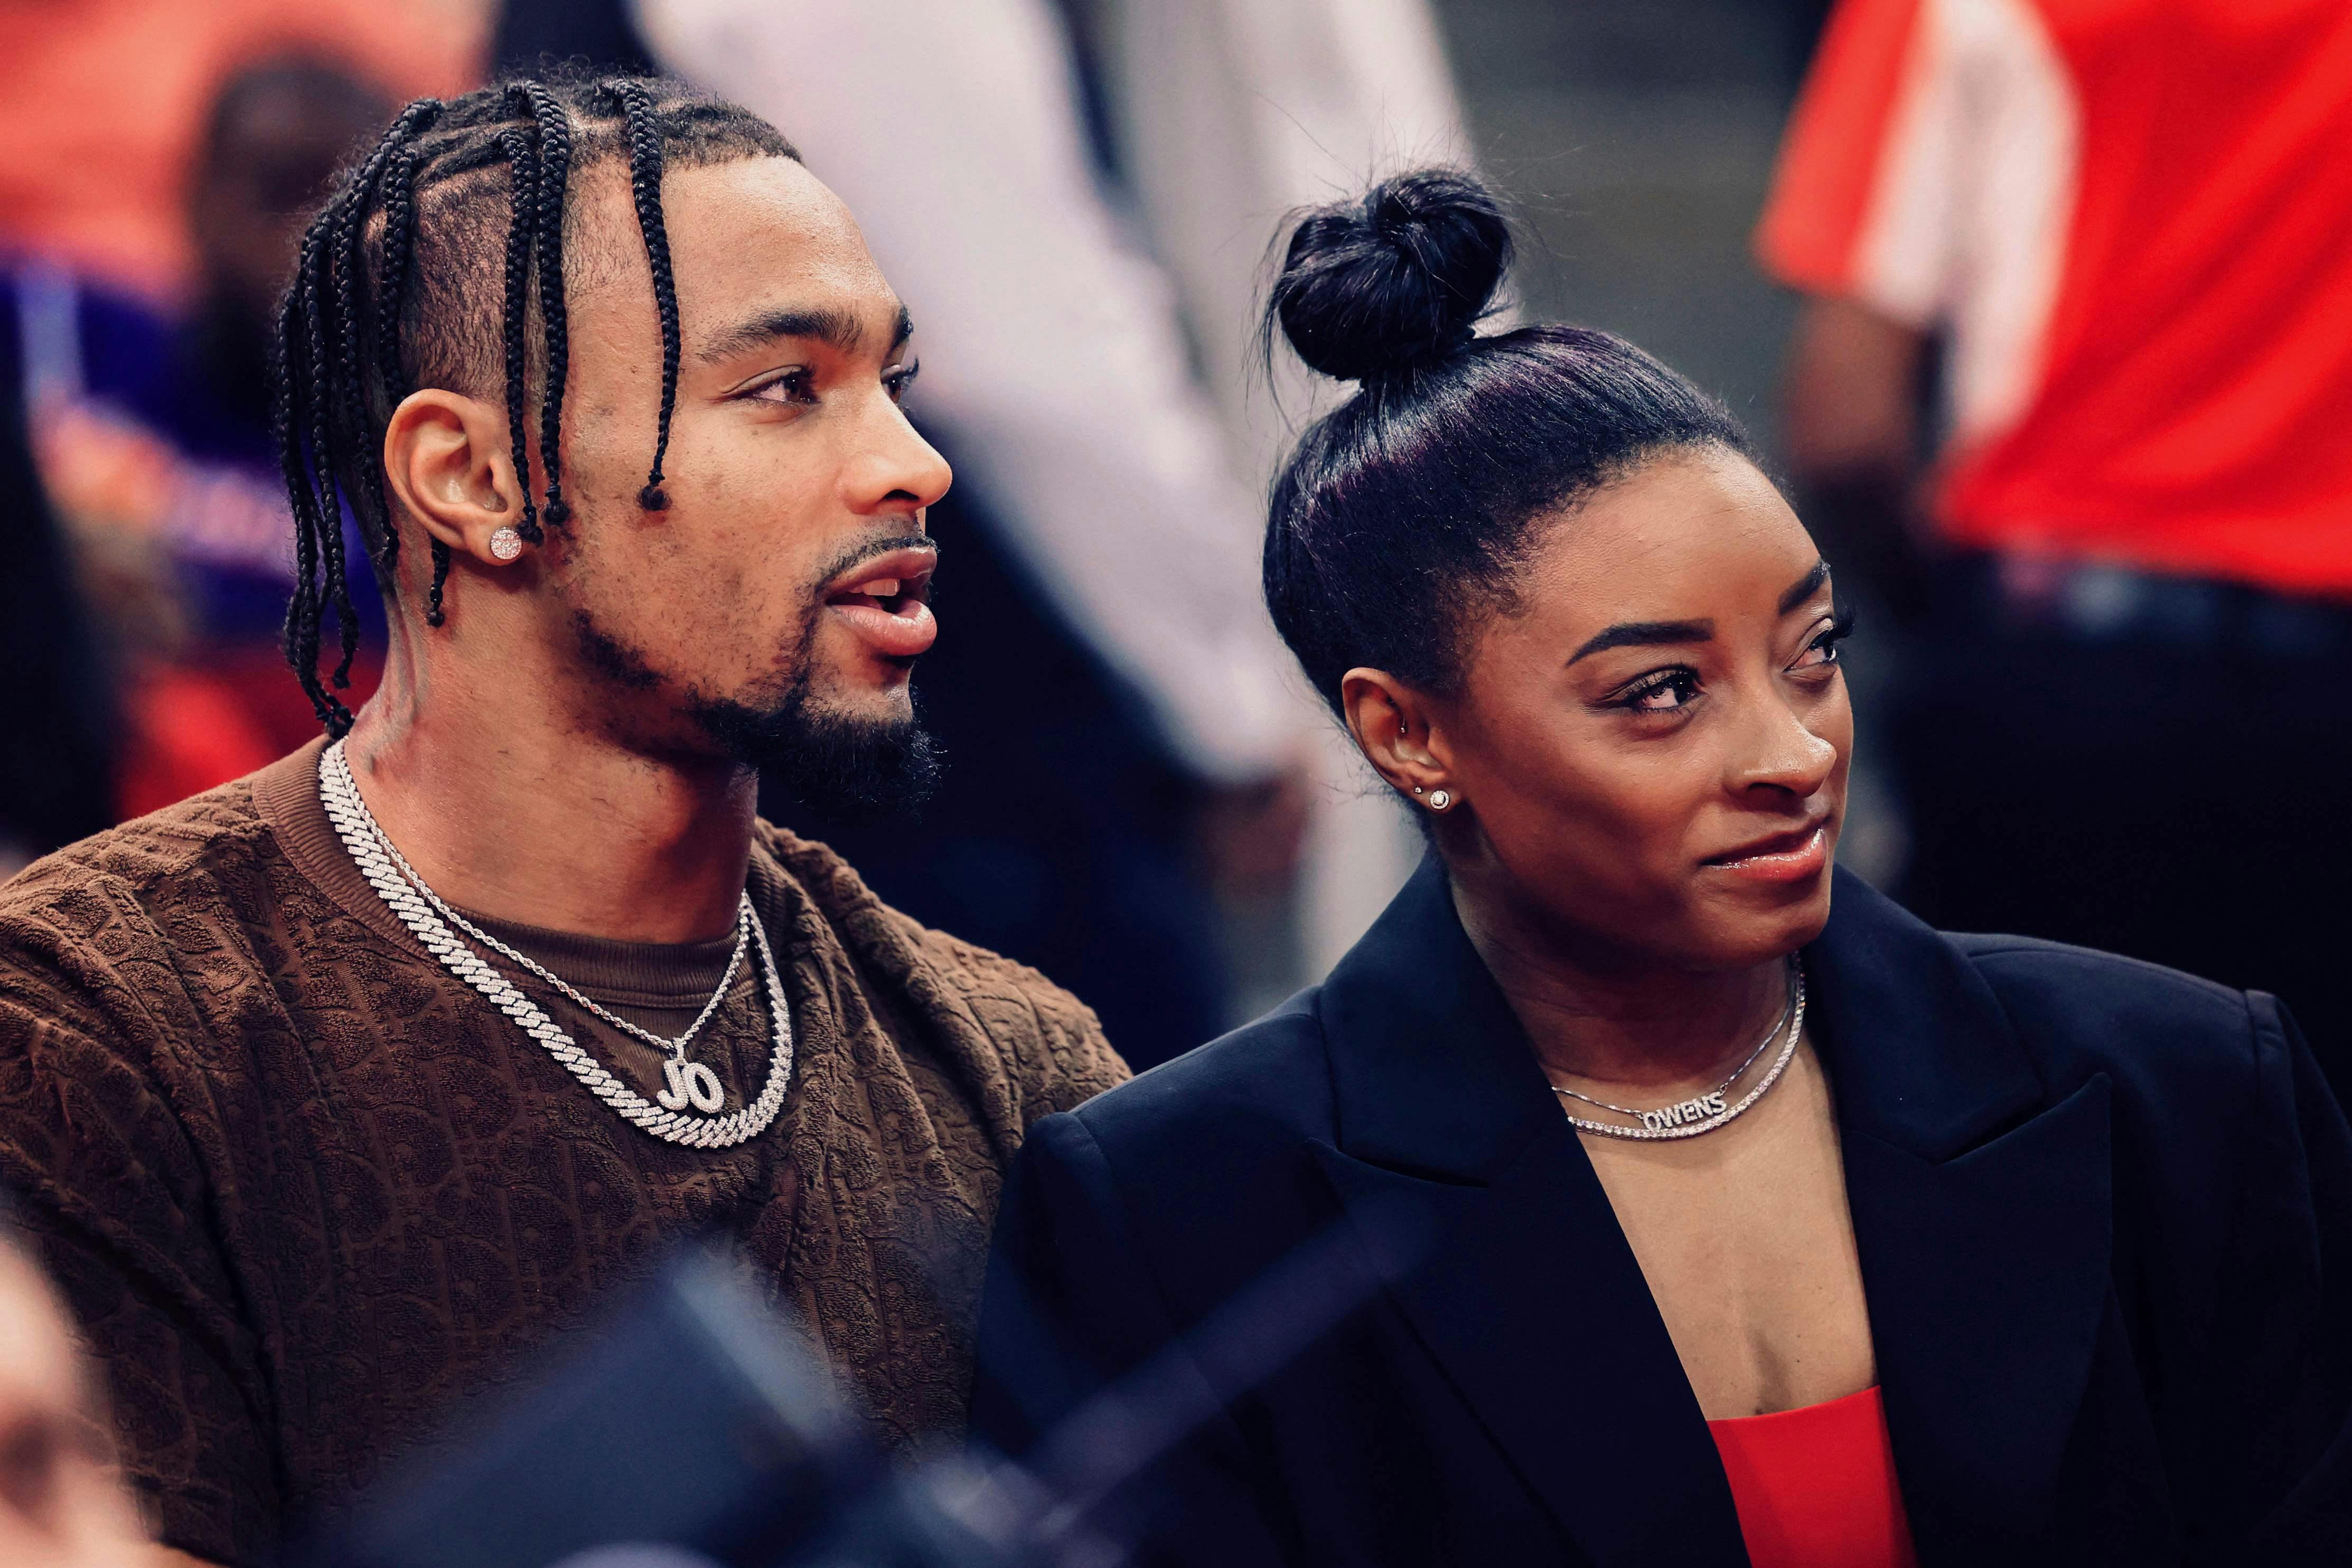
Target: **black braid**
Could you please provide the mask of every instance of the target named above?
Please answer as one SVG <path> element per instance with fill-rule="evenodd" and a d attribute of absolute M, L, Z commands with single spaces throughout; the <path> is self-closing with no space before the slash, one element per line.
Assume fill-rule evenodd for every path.
<path fill-rule="evenodd" d="M 660 486 L 675 404 L 681 347 L 678 312 L 661 200 L 664 157 L 662 136 L 646 85 L 633 79 L 606 84 L 622 104 L 625 116 L 635 205 L 647 252 L 663 345 L 662 391 L 656 452 L 648 478 L 639 494 L 640 507 L 646 510 L 666 510 L 669 500 Z"/>
<path fill-rule="evenodd" d="M 537 207 L 537 265 L 545 345 L 545 360 L 541 435 L 541 459 L 547 478 L 544 520 L 551 527 L 562 527 L 568 519 L 571 508 L 562 497 L 561 412 L 568 369 L 568 331 L 562 246 L 563 216 L 571 159 L 570 120 L 553 94 L 539 83 L 525 83 L 520 86 L 538 127 L 540 170 Z"/>
<path fill-rule="evenodd" d="M 448 545 L 436 535 L 429 537 L 429 555 L 432 570 L 425 618 L 428 626 L 438 628 L 445 624 L 444 596 L 446 581 L 452 566 L 452 553 Z"/>
<path fill-rule="evenodd" d="M 541 538 L 532 490 L 526 418 L 527 315 L 530 272 L 537 212 L 538 167 L 529 135 L 520 128 L 503 130 L 499 140 L 509 161 L 512 190 L 510 220 L 506 252 L 506 297 L 502 333 L 506 371 L 506 402 L 509 422 L 513 462 L 521 493 L 519 531 L 525 539 L 537 543 Z"/>
<path fill-rule="evenodd" d="M 286 651 L 323 726 L 337 736 L 348 729 L 352 716 L 319 678 L 320 631 L 331 606 L 338 622 L 340 659 L 331 679 L 334 689 L 347 689 L 357 646 L 357 618 L 349 592 L 334 438 L 337 421 L 351 431 L 368 428 L 361 344 L 365 293 L 358 255 L 361 230 L 376 186 L 404 145 L 438 106 L 422 99 L 404 110 L 362 164 L 315 220 L 302 241 L 294 282 L 281 312 L 279 340 L 272 351 L 279 380 L 275 409 L 281 458 L 296 522 L 297 580 L 285 626 Z M 355 465 L 361 488 L 381 496 L 380 457 L 362 444 Z M 307 433 L 294 411 L 308 403 Z"/>
<path fill-rule="evenodd" d="M 294 280 L 281 305 L 279 331 L 271 353 L 274 368 L 273 424 L 279 449 L 280 465 L 295 523 L 296 578 L 283 628 L 283 647 L 322 724 L 329 723 L 329 699 L 316 681 L 316 637 L 309 631 L 310 609 L 317 594 L 318 532 L 315 522 L 317 498 L 299 430 L 297 410 L 310 398 L 307 354 L 302 351 L 310 311 L 306 301 L 320 239 L 315 227 L 302 242 Z"/>
<path fill-rule="evenodd" d="M 317 659 L 324 612 L 341 579 L 341 491 L 335 465 L 324 455 L 332 452 L 331 435 L 334 398 L 330 345 L 336 326 L 338 296 L 333 276 L 331 227 L 337 214 L 331 205 L 313 228 L 319 235 L 312 265 L 301 280 L 311 414 L 310 434 L 317 486 L 313 525 L 317 537 L 314 551 L 324 566 L 324 581 L 310 594 L 301 626 L 302 653 L 312 661 Z M 332 735 L 347 731 L 352 716 L 341 700 L 326 691 L 313 667 L 304 674 L 315 709 L 325 704 L 319 716 Z"/>
<path fill-rule="evenodd" d="M 407 382 L 401 359 L 399 324 L 415 245 L 415 177 L 420 155 L 412 142 L 396 149 L 382 180 L 380 203 L 384 214 L 374 326 L 379 373 L 387 413 L 407 394 Z M 376 561 L 379 575 L 388 580 L 396 564 L 400 532 L 391 525 L 388 496 Z M 403 115 L 419 131 L 427 129 L 442 107 L 436 99 L 424 99 L 412 103 Z"/>
<path fill-rule="evenodd" d="M 360 230 L 377 183 L 393 156 L 408 136 L 420 111 L 414 106 L 398 117 L 347 188 L 329 209 L 334 227 L 329 256 L 336 329 L 333 398 L 328 399 L 349 430 L 366 429 L 367 413 L 361 353 L 362 319 L 366 295 L 357 255 Z M 328 594 L 337 620 L 340 659 L 330 680 L 337 691 L 348 689 L 357 646 L 358 621 L 349 591 L 344 530 L 339 507 L 326 519 L 322 538 Z M 361 494 L 382 497 L 383 486 L 380 452 L 363 445 L 359 452 L 359 493 L 352 497 L 356 507 Z"/>

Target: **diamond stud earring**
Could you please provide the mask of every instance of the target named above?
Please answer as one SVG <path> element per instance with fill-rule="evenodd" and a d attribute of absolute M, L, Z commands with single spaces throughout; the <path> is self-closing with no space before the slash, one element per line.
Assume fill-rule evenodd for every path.
<path fill-rule="evenodd" d="M 1453 802 L 1453 799 L 1449 791 L 1444 789 L 1438 789 L 1430 792 L 1427 798 L 1427 803 L 1433 810 L 1443 811 L 1448 809 Z"/>
<path fill-rule="evenodd" d="M 489 553 L 498 560 L 503 562 L 512 561 L 521 554 L 524 549 L 524 541 L 517 529 L 510 526 L 502 526 L 494 531 L 488 541 Z"/>

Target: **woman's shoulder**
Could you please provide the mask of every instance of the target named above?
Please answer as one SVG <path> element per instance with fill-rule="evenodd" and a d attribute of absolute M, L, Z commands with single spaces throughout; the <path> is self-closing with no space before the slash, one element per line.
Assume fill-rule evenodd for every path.
<path fill-rule="evenodd" d="M 2144 1097 L 2173 1099 L 2187 1095 L 2224 1094 L 2245 1082 L 2266 1042 L 2284 1042 L 2294 1028 L 2278 999 L 2124 956 L 2019 936 L 1938 933 L 1959 951 L 1993 996 L 2024 1047 L 2050 1078 L 2063 1081 L 2103 1071 Z"/>
<path fill-rule="evenodd" d="M 1073 1113 L 1093 1141 L 1124 1161 L 1138 1159 L 1197 1168 L 1206 1160 L 1297 1146 L 1303 1139 L 1331 1137 L 1334 1121 L 1325 1037 L 1316 1005 L 1319 988 L 1309 988 L 1270 1013 L 1153 1069 L 1087 1102 Z"/>

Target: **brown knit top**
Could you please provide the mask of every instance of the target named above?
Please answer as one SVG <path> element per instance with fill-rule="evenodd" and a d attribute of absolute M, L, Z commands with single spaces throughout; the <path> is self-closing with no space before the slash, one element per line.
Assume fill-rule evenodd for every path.
<path fill-rule="evenodd" d="M 929 930 L 886 908 L 830 851 L 761 824 L 750 884 L 788 991 L 798 1054 L 786 1109 L 762 1135 L 709 1152 L 664 1143 L 626 1124 L 416 943 L 352 864 L 318 801 L 316 743 L 255 775 L 67 849 L 0 886 L 0 1167 L 111 1381 L 127 1469 L 165 1543 L 226 1563 L 258 1560 L 289 1518 L 338 1506 L 389 1455 L 555 1330 L 577 1320 L 669 1238 L 720 1231 L 812 1327 L 894 1442 L 960 1427 L 980 1268 L 1003 1170 L 1028 1124 L 1126 1077 L 1090 1011 L 1031 970 Z M 633 1020 L 667 1035 L 688 1024 L 723 970 L 730 943 L 637 946 L 500 925 L 496 933 Z M 766 999 L 750 961 L 692 1051 L 720 1074 L 730 1109 L 759 1092 L 771 1050 Z M 661 1084 L 656 1051 L 601 1026 L 501 959 L 495 962 L 610 1069 L 650 1093 Z"/>

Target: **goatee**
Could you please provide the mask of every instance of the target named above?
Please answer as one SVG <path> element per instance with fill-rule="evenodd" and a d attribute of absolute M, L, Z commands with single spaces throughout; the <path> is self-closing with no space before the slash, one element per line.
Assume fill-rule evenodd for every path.
<path fill-rule="evenodd" d="M 817 620 L 814 608 L 799 639 L 794 675 L 779 698 L 767 704 L 688 693 L 684 711 L 728 757 L 757 768 L 764 781 L 811 811 L 835 822 L 853 823 L 916 813 L 935 790 L 942 767 L 939 747 L 919 723 L 919 705 L 912 702 L 905 718 L 863 719 L 819 706 L 813 695 L 809 669 Z M 608 633 L 588 614 L 580 612 L 573 623 L 589 664 L 620 685 L 644 690 L 660 680 L 646 656 Z"/>
<path fill-rule="evenodd" d="M 881 720 L 857 718 L 814 706 L 802 679 L 773 707 L 759 708 L 730 698 L 694 702 L 688 710 L 702 729 L 734 759 L 758 768 L 764 781 L 814 814 L 837 822 L 857 822 L 915 813 L 934 791 L 942 768 L 936 739 L 920 726 L 919 711 L 902 718 Z"/>

